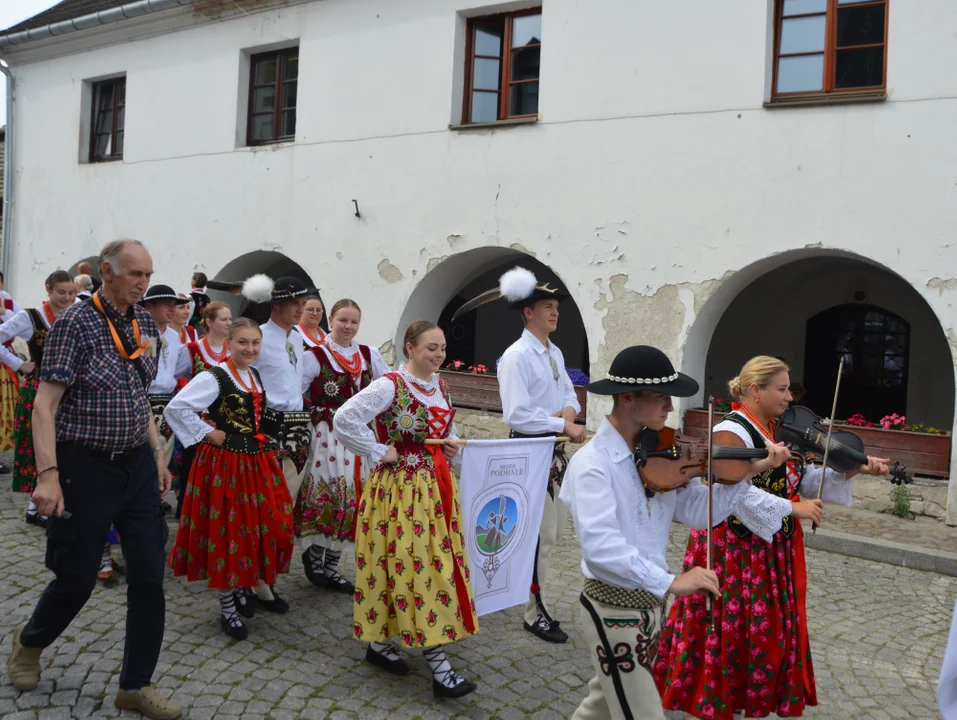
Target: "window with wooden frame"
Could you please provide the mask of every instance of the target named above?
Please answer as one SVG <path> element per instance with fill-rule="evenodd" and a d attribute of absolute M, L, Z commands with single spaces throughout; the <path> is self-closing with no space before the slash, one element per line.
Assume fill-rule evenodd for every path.
<path fill-rule="evenodd" d="M 299 47 L 251 56 L 250 62 L 250 89 L 247 134 L 247 145 L 259 145 L 291 140 L 295 138 Z"/>
<path fill-rule="evenodd" d="M 777 99 L 832 93 L 858 92 L 885 89 L 886 79 L 888 0 L 776 0 L 774 59 L 772 97 Z"/>
<path fill-rule="evenodd" d="M 90 163 L 118 160 L 122 159 L 125 135 L 125 111 L 126 77 L 122 77 L 92 83 L 92 109 L 91 132 L 89 159 Z"/>
<path fill-rule="evenodd" d="M 538 107 L 542 14 L 540 7 L 528 10 L 469 19 L 467 29 L 465 93 L 462 124 L 492 122 L 509 119 L 537 117 Z"/>

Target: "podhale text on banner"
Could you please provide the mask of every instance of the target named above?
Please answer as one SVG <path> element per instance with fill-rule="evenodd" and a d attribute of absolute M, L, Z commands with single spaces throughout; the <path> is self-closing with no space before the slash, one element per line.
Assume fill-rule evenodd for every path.
<path fill-rule="evenodd" d="M 463 452 L 459 489 L 473 592 L 477 614 L 481 616 L 527 602 L 554 445 L 552 437 L 508 440 L 470 440 Z"/>

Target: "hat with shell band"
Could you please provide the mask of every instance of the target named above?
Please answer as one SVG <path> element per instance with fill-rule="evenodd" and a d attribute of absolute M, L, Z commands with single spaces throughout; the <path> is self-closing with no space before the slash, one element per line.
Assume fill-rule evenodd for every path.
<path fill-rule="evenodd" d="M 699 391 L 699 383 L 685 374 L 675 371 L 671 362 L 661 350 L 647 345 L 627 347 L 615 357 L 605 378 L 591 383 L 587 387 L 588 392 L 599 395 L 614 395 L 643 390 L 650 390 L 678 397 L 691 397 Z"/>
<path fill-rule="evenodd" d="M 178 305 L 188 304 L 190 300 L 182 298 L 169 286 L 160 284 L 149 288 L 140 302 L 141 305 L 151 301 L 168 300 L 173 300 Z"/>
<path fill-rule="evenodd" d="M 242 285 L 242 295 L 253 302 L 260 303 L 276 303 L 303 297 L 308 293 L 309 289 L 302 280 L 293 276 L 283 276 L 274 281 L 264 274 L 258 274 L 247 279 Z"/>
<path fill-rule="evenodd" d="M 509 302 L 508 309 L 513 310 L 520 310 L 540 300 L 554 299 L 560 301 L 569 297 L 567 293 L 557 288 L 550 287 L 550 283 L 539 283 L 534 274 L 530 271 L 521 267 L 515 267 L 502 275 L 498 287 L 487 291 L 467 302 L 463 305 L 453 314 L 452 321 L 465 313 L 489 302 L 503 298 Z"/>

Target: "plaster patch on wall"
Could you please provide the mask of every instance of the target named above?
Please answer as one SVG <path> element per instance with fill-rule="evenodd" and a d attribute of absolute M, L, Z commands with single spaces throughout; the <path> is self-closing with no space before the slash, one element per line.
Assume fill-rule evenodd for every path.
<path fill-rule="evenodd" d="M 392 283 L 398 282 L 405 278 L 404 277 L 403 273 L 387 259 L 383 259 L 378 265 L 377 267 L 380 277 L 387 282 Z"/>
<path fill-rule="evenodd" d="M 379 351 L 383 359 L 390 367 L 395 368 L 396 366 L 396 356 L 394 342 L 390 340 L 379 346 Z"/>
<path fill-rule="evenodd" d="M 537 257 L 537 254 L 531 251 L 518 242 L 510 244 L 509 248 L 518 251 L 531 256 L 532 257 Z"/>
<path fill-rule="evenodd" d="M 447 242 L 451 248 L 454 248 L 456 244 L 460 242 L 463 238 L 462 234 L 458 233 L 453 233 L 447 236 Z"/>
<path fill-rule="evenodd" d="M 431 272 L 434 268 L 445 260 L 446 260 L 448 256 L 443 256 L 439 257 L 434 257 L 430 258 L 427 264 L 426 272 Z"/>
<path fill-rule="evenodd" d="M 957 289 L 957 279 L 953 278 L 947 279 L 946 280 L 936 276 L 927 281 L 926 285 L 930 288 L 938 290 L 939 295 L 943 297 L 944 291 L 952 291 Z"/>

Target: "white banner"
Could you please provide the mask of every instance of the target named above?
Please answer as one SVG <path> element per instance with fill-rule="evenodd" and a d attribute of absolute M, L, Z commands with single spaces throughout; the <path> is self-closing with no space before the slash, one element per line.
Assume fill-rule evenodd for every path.
<path fill-rule="evenodd" d="M 549 438 L 507 440 L 469 440 L 464 449 L 459 489 L 476 611 L 479 616 L 527 603 L 535 555 L 555 441 Z"/>

